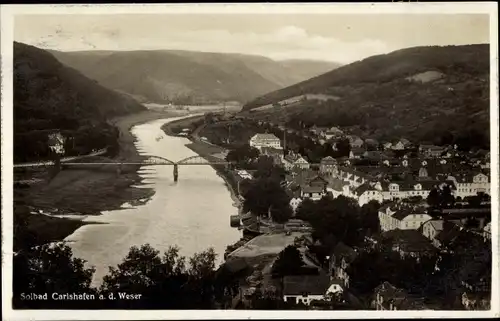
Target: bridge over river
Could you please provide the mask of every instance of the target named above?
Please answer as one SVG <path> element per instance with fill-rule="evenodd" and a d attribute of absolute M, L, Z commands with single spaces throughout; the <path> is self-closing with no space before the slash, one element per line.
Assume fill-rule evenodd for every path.
<path fill-rule="evenodd" d="M 30 163 L 14 164 L 14 168 L 44 167 L 45 166 L 56 166 L 60 167 L 59 169 L 69 168 L 73 166 L 94 166 L 113 165 L 118 166 L 119 170 L 123 165 L 155 166 L 160 165 L 169 166 L 173 166 L 174 181 L 178 181 L 178 166 L 213 165 L 220 165 L 227 166 L 231 164 L 224 159 L 213 155 L 209 155 L 204 157 L 198 155 L 187 157 L 181 160 L 175 162 L 166 158 L 158 156 L 142 156 L 138 159 L 124 160 L 116 160 L 104 157 L 94 158 L 97 156 L 105 154 L 107 150 L 101 150 L 88 155 L 63 158 L 58 161 L 32 162 Z"/>

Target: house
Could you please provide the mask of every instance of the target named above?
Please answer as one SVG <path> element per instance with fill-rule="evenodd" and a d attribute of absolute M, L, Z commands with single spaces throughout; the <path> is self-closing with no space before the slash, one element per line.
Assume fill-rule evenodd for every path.
<path fill-rule="evenodd" d="M 442 155 L 445 152 L 445 148 L 441 146 L 429 145 L 420 145 L 419 148 L 419 153 L 420 153 L 426 157 L 438 157 Z"/>
<path fill-rule="evenodd" d="M 251 137 L 249 144 L 252 147 L 254 147 L 260 150 L 263 147 L 269 147 L 281 149 L 281 143 L 280 139 L 273 134 L 265 133 L 258 133 Z"/>
<path fill-rule="evenodd" d="M 398 252 L 402 257 L 406 256 L 410 256 L 418 258 L 423 256 L 432 255 L 436 253 L 436 249 L 429 240 L 422 235 L 419 231 L 410 229 L 406 230 L 394 229 L 396 230 L 392 230 L 384 232 L 380 235 L 381 240 L 385 240 L 385 243 L 389 242 L 389 246 L 391 247 L 392 251 Z"/>
<path fill-rule="evenodd" d="M 354 148 L 359 148 L 363 146 L 364 145 L 364 141 L 359 137 L 354 135 L 351 135 L 347 136 L 348 139 L 351 147 Z"/>
<path fill-rule="evenodd" d="M 422 224 L 422 234 L 427 238 L 434 244 L 435 242 L 434 240 L 437 235 L 443 230 L 444 220 L 440 219 L 430 219 Z"/>
<path fill-rule="evenodd" d="M 325 299 L 325 296 L 330 287 L 330 281 L 327 275 L 308 275 L 286 276 L 283 279 L 283 298 L 284 302 L 298 304 L 310 305 L 312 301 L 316 300 L 321 301 Z"/>
<path fill-rule="evenodd" d="M 359 254 L 354 249 L 348 246 L 341 242 L 339 242 L 335 247 L 331 256 L 329 260 L 329 272 L 332 278 L 335 278 L 341 281 L 345 289 L 349 287 L 349 275 L 347 274 L 347 270 L 350 265 L 356 258 Z"/>
<path fill-rule="evenodd" d="M 488 222 L 490 223 L 486 224 L 483 230 L 483 236 L 485 241 L 490 240 L 491 240 L 491 222 Z"/>
<path fill-rule="evenodd" d="M 349 154 L 349 158 L 353 159 L 359 159 L 363 156 L 366 151 L 365 149 L 360 147 L 354 146 L 352 146 L 352 147 Z"/>
<path fill-rule="evenodd" d="M 324 158 L 323 158 L 320 163 L 320 173 L 332 175 L 335 171 L 336 173 L 337 166 L 337 162 L 333 157 L 329 156 L 328 156 Z"/>
<path fill-rule="evenodd" d="M 426 209 L 421 206 L 415 206 L 398 203 L 393 203 L 385 205 L 379 209 L 379 218 L 380 226 L 382 231 L 388 231 L 397 229 L 404 230 L 418 230 L 425 222 L 429 221 L 432 217 L 426 213 Z"/>
<path fill-rule="evenodd" d="M 327 193 L 331 194 L 333 198 L 335 198 L 341 195 L 343 195 L 347 197 L 350 195 L 349 184 L 337 178 L 332 178 L 328 180 L 328 184 L 326 188 Z"/>
<path fill-rule="evenodd" d="M 403 142 L 401 141 L 396 141 L 392 142 L 390 149 L 391 148 L 393 150 L 404 150 L 405 148 L 405 146 Z"/>
<path fill-rule="evenodd" d="M 374 289 L 374 300 L 373 304 L 376 310 L 426 310 L 427 308 L 425 304 L 423 298 L 411 296 L 402 289 L 399 289 L 386 281 Z"/>
<path fill-rule="evenodd" d="M 343 131 L 338 128 L 334 126 L 330 128 L 324 132 L 323 137 L 327 139 L 328 140 L 341 137 L 343 135 Z"/>
<path fill-rule="evenodd" d="M 466 173 L 451 175 L 447 178 L 455 183 L 456 189 L 453 196 L 462 198 L 469 196 L 474 196 L 478 193 L 483 193 L 490 194 L 490 185 L 489 176 L 481 172 L 470 172 Z"/>
<path fill-rule="evenodd" d="M 300 197 L 292 197 L 290 201 L 290 205 L 293 211 L 293 213 L 296 213 L 298 206 L 301 204 L 302 200 Z"/>
<path fill-rule="evenodd" d="M 455 208 L 451 209 L 442 209 L 442 216 L 444 219 L 459 225 L 464 226 L 475 229 L 483 229 L 487 223 L 491 221 L 491 208 Z"/>
<path fill-rule="evenodd" d="M 363 206 L 363 205 L 368 203 L 373 200 L 377 201 L 380 203 L 382 203 L 384 199 L 380 184 L 372 184 L 366 183 L 361 185 L 354 190 L 354 193 L 358 200 L 359 206 Z"/>
<path fill-rule="evenodd" d="M 302 156 L 300 154 L 290 153 L 284 157 L 283 163 L 286 170 L 290 170 L 294 168 L 303 169 L 309 169 L 310 165 L 308 161 Z"/>
<path fill-rule="evenodd" d="M 305 184 L 301 185 L 301 198 L 308 198 L 314 200 L 318 200 L 322 198 L 322 197 L 326 195 L 328 182 L 320 176 L 317 176 L 307 181 Z"/>
<path fill-rule="evenodd" d="M 275 165 L 279 165 L 283 163 L 284 156 L 283 151 L 283 149 L 276 148 L 270 147 L 262 147 L 260 151 L 262 156 L 263 155 L 268 156 L 272 158 Z"/>
<path fill-rule="evenodd" d="M 64 136 L 60 133 L 59 132 L 55 132 L 48 135 L 48 146 L 52 152 L 53 152 L 57 154 L 63 154 L 65 153 L 64 144 L 65 140 Z"/>
<path fill-rule="evenodd" d="M 314 200 L 318 200 L 322 198 L 322 197 L 326 195 L 326 189 L 316 186 L 305 186 L 301 188 L 301 197 L 304 198 L 308 198 Z"/>

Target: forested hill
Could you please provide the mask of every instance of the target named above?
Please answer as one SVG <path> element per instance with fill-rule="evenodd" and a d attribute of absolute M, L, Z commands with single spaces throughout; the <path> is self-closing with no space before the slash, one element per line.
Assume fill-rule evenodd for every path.
<path fill-rule="evenodd" d="M 15 161 L 24 161 L 48 157 L 47 140 L 47 134 L 58 130 L 67 136 L 73 150 L 67 149 L 67 153 L 83 153 L 92 149 L 101 147 L 111 142 L 115 130 L 106 124 L 106 118 L 138 111 L 145 109 L 142 105 L 129 97 L 101 86 L 94 81 L 87 78 L 77 71 L 62 64 L 51 54 L 41 49 L 25 44 L 14 42 L 14 109 Z"/>
<path fill-rule="evenodd" d="M 320 126 L 338 125 L 360 129 L 364 134 L 388 138 L 401 135 L 416 139 L 432 139 L 439 135 L 447 135 L 470 130 L 487 135 L 489 127 L 489 44 L 480 45 L 415 47 L 396 51 L 388 54 L 374 56 L 341 67 L 319 76 L 286 88 L 266 94 L 246 104 L 242 109 L 247 110 L 276 103 L 292 97 L 298 98 L 299 102 L 286 107 L 291 121 L 299 119 L 306 123 L 313 123 Z M 322 94 L 330 99 L 321 101 L 300 99 L 305 94 Z M 265 112 L 271 117 L 275 108 Z M 281 108 L 279 114 L 283 116 Z"/>
<path fill-rule="evenodd" d="M 88 77 L 109 88 L 125 92 L 144 102 L 191 104 L 208 104 L 226 101 L 237 101 L 243 103 L 265 93 L 285 87 L 323 73 L 339 66 L 334 63 L 318 61 L 275 61 L 266 57 L 240 54 L 199 52 L 176 50 L 142 50 L 138 51 L 93 51 L 69 52 L 51 51 L 60 61 L 80 71 Z"/>

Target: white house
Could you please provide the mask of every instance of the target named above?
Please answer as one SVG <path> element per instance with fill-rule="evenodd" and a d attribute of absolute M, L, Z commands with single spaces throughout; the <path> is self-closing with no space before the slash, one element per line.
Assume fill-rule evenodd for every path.
<path fill-rule="evenodd" d="M 263 133 L 258 133 L 260 134 L 256 134 L 249 140 L 249 145 L 256 148 L 260 150 L 263 147 L 269 147 L 281 149 L 282 148 L 280 139 L 273 134 Z"/>
<path fill-rule="evenodd" d="M 363 205 L 368 203 L 372 200 L 378 201 L 379 203 L 383 202 L 384 198 L 384 197 L 381 185 L 378 181 L 377 183 L 371 185 L 367 183 L 364 184 L 355 189 L 354 192 L 358 200 L 359 206 L 363 206 Z"/>
<path fill-rule="evenodd" d="M 290 170 L 294 168 L 307 169 L 311 166 L 310 165 L 304 157 L 303 157 L 299 154 L 290 154 L 285 156 L 283 161 L 284 167 L 286 170 Z"/>
<path fill-rule="evenodd" d="M 294 213 L 296 212 L 299 205 L 301 204 L 302 200 L 301 198 L 297 197 L 293 197 L 290 201 L 290 205 Z"/>
<path fill-rule="evenodd" d="M 425 207 L 412 207 L 407 205 L 399 204 L 395 204 L 392 206 L 383 206 L 379 211 L 379 216 L 380 226 L 382 231 L 388 231 L 397 229 L 404 230 L 416 230 L 423 224 L 427 221 L 429 221 L 432 217 L 426 213 Z"/>
<path fill-rule="evenodd" d="M 463 198 L 469 196 L 474 196 L 481 192 L 488 194 L 490 194 L 490 186 L 489 177 L 482 173 L 467 173 L 462 175 L 458 174 L 453 175 L 447 178 L 455 183 L 456 189 L 454 192 L 454 196 Z"/>
<path fill-rule="evenodd" d="M 304 198 L 308 198 L 312 200 L 319 200 L 324 196 L 326 195 L 326 190 L 320 186 L 303 186 L 301 189 L 301 197 Z"/>
<path fill-rule="evenodd" d="M 320 163 L 320 172 L 326 174 L 332 174 L 336 171 L 337 167 L 337 162 L 333 157 L 329 156 L 328 156 L 324 158 L 323 158 Z"/>

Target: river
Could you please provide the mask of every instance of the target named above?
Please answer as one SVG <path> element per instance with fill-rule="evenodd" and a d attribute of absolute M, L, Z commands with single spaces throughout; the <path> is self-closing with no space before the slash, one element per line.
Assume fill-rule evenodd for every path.
<path fill-rule="evenodd" d="M 101 284 L 103 276 L 108 273 L 108 266 L 117 266 L 127 254 L 131 246 L 138 246 L 147 243 L 162 252 L 170 245 L 179 245 L 182 255 L 189 257 L 212 246 L 218 255 L 218 262 L 221 264 L 226 246 L 233 243 L 240 238 L 242 232 L 230 227 L 229 217 L 237 212 L 225 183 L 211 166 L 179 166 L 179 179 L 176 184 L 173 180 L 173 166 L 143 166 L 139 171 L 140 176 L 144 178 L 143 183 L 138 188 L 146 187 L 155 189 L 155 194 L 146 204 L 135 207 L 125 204 L 122 209 L 103 212 L 101 216 L 86 218 L 90 221 L 104 222 L 108 224 L 85 225 L 66 238 L 73 250 L 75 256 L 86 260 L 88 265 L 96 268 L 93 285 L 97 286 Z M 132 132 L 137 139 L 136 147 L 141 155 L 159 156 L 175 161 L 197 155 L 184 145 L 190 142 L 185 138 L 167 136 L 161 129 L 162 124 L 181 118 L 160 119 L 133 127 Z M 156 140 L 159 135 L 162 139 Z"/>

